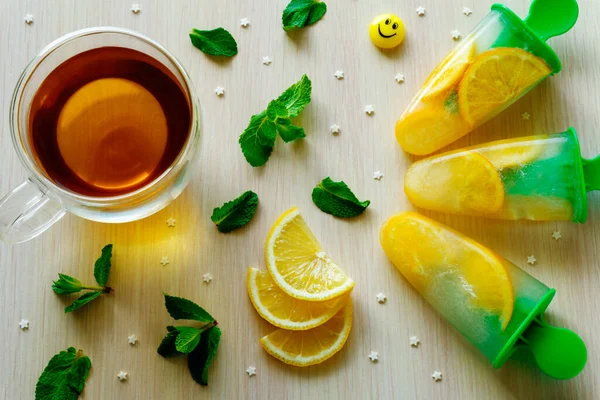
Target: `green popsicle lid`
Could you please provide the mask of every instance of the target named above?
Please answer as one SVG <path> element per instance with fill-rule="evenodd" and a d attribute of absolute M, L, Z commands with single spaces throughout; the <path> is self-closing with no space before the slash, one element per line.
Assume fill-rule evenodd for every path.
<path fill-rule="evenodd" d="M 550 289 L 523 321 L 505 345 L 493 362 L 494 368 L 500 368 L 513 353 L 517 346 L 525 347 L 531 351 L 538 366 L 546 374 L 557 379 L 569 379 L 574 377 L 582 371 L 587 361 L 587 350 L 584 342 L 577 334 L 567 329 L 555 327 L 547 323 L 543 318 L 543 314 L 556 293 L 556 289 Z"/>
<path fill-rule="evenodd" d="M 528 15 L 523 21 L 509 8 L 501 4 L 492 4 L 492 10 L 501 13 L 509 22 L 510 29 L 505 29 L 500 35 L 492 47 L 516 47 L 523 48 L 544 59 L 551 69 L 553 74 L 559 72 L 562 68 L 560 60 L 554 51 L 546 42 L 549 38 L 563 34 L 570 30 L 577 21 L 579 10 L 576 0 L 532 0 Z"/>

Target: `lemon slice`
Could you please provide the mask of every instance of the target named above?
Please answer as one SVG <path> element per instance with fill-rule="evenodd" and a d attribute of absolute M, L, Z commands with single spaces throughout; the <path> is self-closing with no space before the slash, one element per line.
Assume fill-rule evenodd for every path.
<path fill-rule="evenodd" d="M 428 104 L 423 108 L 412 112 L 402 117 L 397 122 L 395 128 L 396 139 L 406 152 L 416 155 L 425 155 L 430 154 L 455 141 L 469 132 L 469 128 L 461 118 L 459 113 L 452 113 L 442 105 Z"/>
<path fill-rule="evenodd" d="M 501 170 L 509 168 L 521 167 L 533 162 L 558 156 L 563 150 L 565 146 L 564 138 L 554 138 L 547 135 L 538 135 L 530 137 L 525 140 L 521 138 L 502 140 L 476 150 L 480 154 L 486 158 L 493 164 L 496 169 Z"/>
<path fill-rule="evenodd" d="M 264 271 L 254 268 L 248 268 L 247 285 L 249 296 L 256 310 L 265 320 L 278 327 L 290 330 L 307 330 L 323 324 L 334 316 L 348 301 L 348 294 L 331 300 L 322 302 L 311 302 L 295 299 L 283 292 L 275 283 L 268 271 Z"/>
<path fill-rule="evenodd" d="M 380 235 L 381 244 L 385 252 L 395 266 L 418 291 L 435 307 L 441 309 L 448 309 L 459 318 L 460 312 L 474 308 L 481 309 L 498 316 L 502 329 L 505 329 L 512 316 L 514 305 L 514 292 L 508 272 L 501 259 L 488 249 L 461 234 L 416 213 L 408 212 L 391 217 L 383 226 Z M 452 324 L 453 315 L 446 315 Z M 456 298 L 462 303 L 453 304 Z"/>
<path fill-rule="evenodd" d="M 260 339 L 260 343 L 267 352 L 276 358 L 287 364 L 302 367 L 318 364 L 326 360 L 342 349 L 351 331 L 352 319 L 352 305 L 350 301 L 335 316 L 322 325 L 308 330 L 300 331 L 292 331 L 279 329 Z"/>
<path fill-rule="evenodd" d="M 539 58 L 525 50 L 517 48 L 495 48 L 481 53 L 468 68 L 459 85 L 458 94 L 460 111 L 466 122 L 472 126 L 476 126 L 490 119 L 527 92 L 532 87 L 550 74 L 551 70 L 543 59 Z"/>
<path fill-rule="evenodd" d="M 406 173 L 404 181 L 404 190 L 409 200 L 416 206 L 436 211 L 459 214 L 489 214 L 499 211 L 502 207 L 504 199 L 504 186 L 500 176 L 495 167 L 485 158 L 479 154 L 472 151 L 466 151 L 422 160 L 413 164 Z"/>
<path fill-rule="evenodd" d="M 475 44 L 473 40 L 462 45 L 448 54 L 444 60 L 434 69 L 427 79 L 423 86 L 423 99 L 426 100 L 448 93 L 449 90 L 458 84 L 468 67 L 475 57 Z"/>
<path fill-rule="evenodd" d="M 341 268 L 328 258 L 296 207 L 286 212 L 276 221 L 268 235 L 265 246 L 265 255 L 268 269 L 277 285 L 287 294 L 297 299 L 311 301 L 326 301 L 350 292 L 354 286 L 354 281 L 347 276 Z"/>

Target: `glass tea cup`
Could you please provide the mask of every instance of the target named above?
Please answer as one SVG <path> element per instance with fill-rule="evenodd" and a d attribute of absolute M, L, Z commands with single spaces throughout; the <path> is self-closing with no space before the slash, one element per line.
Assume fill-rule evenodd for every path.
<path fill-rule="evenodd" d="M 0 200 L 0 240 L 10 243 L 19 243 L 32 239 L 47 229 L 68 212 L 90 220 L 108 223 L 123 223 L 141 219 L 157 212 L 166 206 L 180 194 L 189 182 L 191 172 L 198 159 L 199 138 L 201 128 L 199 103 L 190 78 L 179 61 L 158 43 L 138 33 L 125 29 L 110 27 L 94 27 L 72 32 L 56 40 L 47 46 L 33 59 L 20 76 L 13 95 L 10 108 L 10 130 L 15 150 L 30 177 Z M 186 98 L 190 111 L 190 124 L 184 144 L 172 163 L 150 182 L 129 192 L 101 197 L 76 192 L 59 183 L 48 174 L 34 152 L 29 120 L 32 103 L 37 91 L 49 74 L 65 61 L 86 51 L 105 47 L 114 47 L 134 50 L 150 57 L 162 67 L 179 86 Z"/>

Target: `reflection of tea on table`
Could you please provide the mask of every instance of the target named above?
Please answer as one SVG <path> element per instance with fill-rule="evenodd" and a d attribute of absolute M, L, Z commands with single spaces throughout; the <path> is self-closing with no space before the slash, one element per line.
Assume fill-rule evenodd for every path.
<path fill-rule="evenodd" d="M 189 133 L 191 112 L 187 96 L 171 72 L 151 57 L 129 48 L 105 47 L 88 51 L 71 58 L 56 68 L 41 85 L 33 100 L 29 117 L 30 133 L 36 158 L 49 177 L 61 185 L 73 191 L 89 196 L 113 196 L 133 191 L 147 184 L 159 176 L 172 164 L 184 145 Z"/>

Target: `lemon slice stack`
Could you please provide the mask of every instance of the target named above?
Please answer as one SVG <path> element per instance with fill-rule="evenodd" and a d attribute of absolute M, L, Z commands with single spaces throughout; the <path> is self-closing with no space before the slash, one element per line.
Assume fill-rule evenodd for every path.
<path fill-rule="evenodd" d="M 272 227 L 266 241 L 265 252 L 268 271 L 252 268 L 248 269 L 247 284 L 249 296 L 258 313 L 266 320 L 279 329 L 264 337 L 260 341 L 264 349 L 271 355 L 288 364 L 298 366 L 308 366 L 320 363 L 331 357 L 343 347 L 350 333 L 352 320 L 352 307 L 350 295 L 355 283 L 345 272 L 326 255 L 297 208 L 292 208 L 283 214 Z"/>

